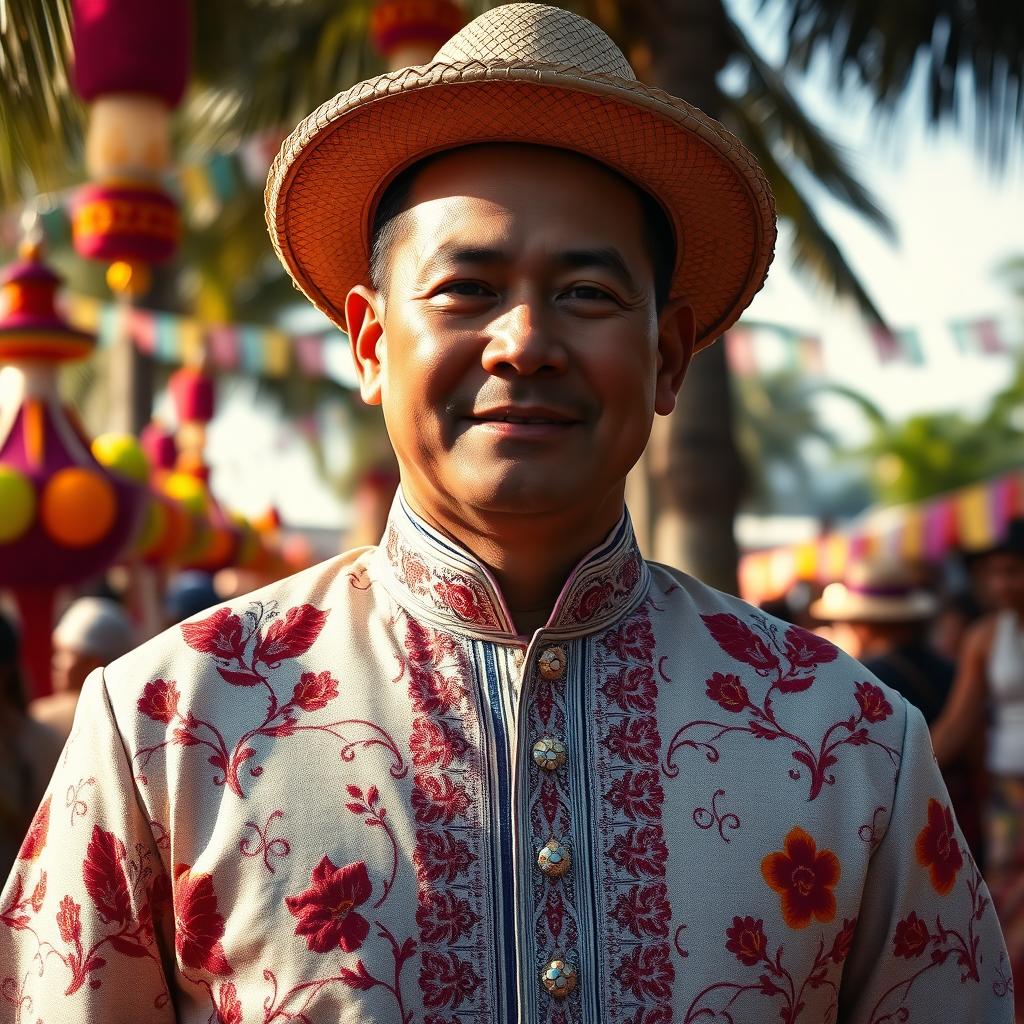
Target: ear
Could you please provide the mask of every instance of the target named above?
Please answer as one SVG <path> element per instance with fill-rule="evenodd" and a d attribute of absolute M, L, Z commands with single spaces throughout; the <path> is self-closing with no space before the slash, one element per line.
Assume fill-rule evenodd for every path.
<path fill-rule="evenodd" d="M 696 330 L 693 308 L 682 299 L 667 303 L 659 316 L 658 359 L 655 392 L 655 410 L 659 415 L 668 416 L 674 410 L 678 393 L 694 351 Z"/>
<path fill-rule="evenodd" d="M 348 293 L 345 303 L 346 324 L 363 401 L 369 405 L 380 405 L 382 398 L 382 352 L 384 340 L 383 314 L 384 308 L 383 300 L 379 293 L 363 285 L 357 285 Z"/>

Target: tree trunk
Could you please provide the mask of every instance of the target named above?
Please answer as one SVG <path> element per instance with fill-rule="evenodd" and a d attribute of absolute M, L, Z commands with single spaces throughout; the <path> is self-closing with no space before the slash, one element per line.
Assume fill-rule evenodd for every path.
<path fill-rule="evenodd" d="M 657 420 L 645 458 L 651 511 L 647 525 L 650 550 L 656 560 L 681 568 L 718 589 L 736 593 L 738 552 L 732 528 L 745 486 L 745 473 L 734 437 L 731 390 L 724 346 L 719 342 L 697 356 L 688 371 L 674 415 Z M 724 9 L 720 0 L 645 0 L 643 38 L 649 61 L 646 77 L 654 84 L 689 101 L 714 118 L 720 114 L 720 103 L 716 77 L 726 58 Z"/>

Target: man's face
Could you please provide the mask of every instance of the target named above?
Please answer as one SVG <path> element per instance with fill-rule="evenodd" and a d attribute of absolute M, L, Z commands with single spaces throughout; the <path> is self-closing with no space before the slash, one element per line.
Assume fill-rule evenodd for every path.
<path fill-rule="evenodd" d="M 52 689 L 58 693 L 80 691 L 89 673 L 104 664 L 107 660 L 69 648 L 56 646 L 51 657 Z"/>
<path fill-rule="evenodd" d="M 404 484 L 420 508 L 467 505 L 483 513 L 550 513 L 620 499 L 624 477 L 646 446 L 654 412 L 670 413 L 692 341 L 692 315 L 683 313 L 691 337 L 661 339 L 654 290 L 654 270 L 647 250 L 640 200 L 628 185 L 590 160 L 548 148 L 500 145 L 476 147 L 451 153 L 428 164 L 416 179 L 391 251 L 385 296 L 371 296 L 383 333 L 364 345 L 373 355 L 362 367 L 364 399 L 382 402 L 388 431 L 402 467 Z M 359 355 L 359 324 L 353 324 L 350 296 L 350 328 Z"/>

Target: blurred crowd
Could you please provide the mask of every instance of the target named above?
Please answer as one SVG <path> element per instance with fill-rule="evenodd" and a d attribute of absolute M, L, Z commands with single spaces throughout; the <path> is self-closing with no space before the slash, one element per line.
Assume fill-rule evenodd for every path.
<path fill-rule="evenodd" d="M 777 600 L 765 604 L 764 610 L 829 638 L 921 711 L 930 728 L 935 755 L 944 777 L 957 818 L 988 883 L 1004 930 L 1014 975 L 1021 978 L 1024 967 L 1024 520 L 1013 521 L 1004 540 L 989 549 L 962 553 L 941 565 L 901 562 L 890 557 L 850 564 L 844 578 L 823 588 L 801 582 Z"/>

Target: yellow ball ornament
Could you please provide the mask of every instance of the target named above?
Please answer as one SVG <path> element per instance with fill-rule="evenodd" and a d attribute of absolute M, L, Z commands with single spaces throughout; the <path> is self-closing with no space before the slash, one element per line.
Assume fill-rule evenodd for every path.
<path fill-rule="evenodd" d="M 164 490 L 168 495 L 181 503 L 190 514 L 204 516 L 208 508 L 208 495 L 204 482 L 189 474 L 181 472 L 175 472 L 168 475 L 164 484 Z"/>
<path fill-rule="evenodd" d="M 150 463 L 139 441 L 130 434 L 107 433 L 94 438 L 91 448 L 94 457 L 99 463 L 112 472 L 136 483 L 143 483 L 148 480 L 150 473 Z"/>
<path fill-rule="evenodd" d="M 0 466 L 0 543 L 8 543 L 17 539 L 29 529 L 35 517 L 36 509 L 36 495 L 32 482 L 20 472 L 7 466 Z"/>
<path fill-rule="evenodd" d="M 98 473 L 75 465 L 56 472 L 47 484 L 42 495 L 41 516 L 44 529 L 58 543 L 75 548 L 84 547 L 97 542 L 108 534 L 116 518 L 117 502 L 114 490 L 110 483 Z"/>

